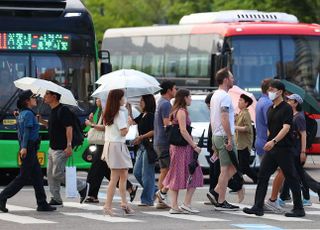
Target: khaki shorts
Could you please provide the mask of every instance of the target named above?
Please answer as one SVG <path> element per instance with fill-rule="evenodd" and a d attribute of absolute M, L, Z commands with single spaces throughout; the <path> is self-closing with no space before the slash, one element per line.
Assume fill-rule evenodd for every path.
<path fill-rule="evenodd" d="M 159 165 L 160 169 L 168 169 L 170 165 L 170 159 L 169 146 L 158 145 L 154 145 L 154 149 L 156 152 L 158 156 Z"/>
<path fill-rule="evenodd" d="M 220 165 L 223 166 L 227 166 L 231 164 L 232 164 L 232 162 L 230 158 L 227 150 L 225 147 L 225 143 L 226 137 L 224 136 L 213 136 L 212 138 L 212 142 L 218 153 L 218 156 L 220 161 Z M 235 155 L 236 159 L 237 157 L 237 151 L 234 138 L 233 136 L 232 141 L 233 151 Z"/>

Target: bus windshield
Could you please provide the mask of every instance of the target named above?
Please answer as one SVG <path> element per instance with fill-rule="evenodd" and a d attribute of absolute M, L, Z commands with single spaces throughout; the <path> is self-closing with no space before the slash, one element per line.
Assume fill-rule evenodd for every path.
<path fill-rule="evenodd" d="M 87 56 L 88 55 L 83 56 L 66 54 L 46 53 L 41 54 L 37 53 L 36 54 L 30 53 L 0 53 L 0 75 L 1 79 L 0 90 L 1 99 L 0 104 L 0 110 L 4 106 L 17 89 L 14 85 L 13 81 L 23 77 L 29 76 L 52 81 L 68 89 L 70 89 L 77 100 L 82 109 L 86 110 L 90 107 L 88 101 L 91 93 L 89 89 L 88 85 L 93 84 L 95 75 L 94 70 L 94 59 Z M 49 107 L 40 103 L 39 107 L 40 113 L 45 115 L 49 114 Z M 16 104 L 14 101 L 7 112 L 10 112 L 16 108 Z"/>
<path fill-rule="evenodd" d="M 284 35 L 282 36 L 247 36 L 231 37 L 231 43 L 233 48 L 232 57 L 232 69 L 237 85 L 252 93 L 258 98 L 261 93 L 260 86 L 262 79 L 276 77 L 281 79 L 285 79 L 298 85 L 304 89 L 318 100 L 320 99 L 319 89 L 320 55 L 320 38 L 315 36 L 290 36 Z"/>

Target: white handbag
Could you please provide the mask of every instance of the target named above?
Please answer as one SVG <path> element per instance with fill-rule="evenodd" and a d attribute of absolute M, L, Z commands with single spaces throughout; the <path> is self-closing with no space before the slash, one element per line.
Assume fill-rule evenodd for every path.
<path fill-rule="evenodd" d="M 105 141 L 105 133 L 106 132 L 97 130 L 94 128 L 90 128 L 90 130 L 88 132 L 87 137 L 89 144 L 104 145 Z M 98 123 L 98 125 L 102 124 L 102 116 L 100 116 Z"/>

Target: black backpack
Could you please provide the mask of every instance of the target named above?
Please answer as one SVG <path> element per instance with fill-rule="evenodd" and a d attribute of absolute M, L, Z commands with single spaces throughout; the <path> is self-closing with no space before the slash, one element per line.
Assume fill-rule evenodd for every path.
<path fill-rule="evenodd" d="M 316 120 L 310 117 L 308 116 L 310 115 L 305 114 L 306 126 L 306 147 L 307 149 L 311 148 L 312 144 L 313 144 L 316 137 L 317 131 L 317 125 L 318 127 Z"/>
<path fill-rule="evenodd" d="M 76 149 L 83 144 L 84 140 L 84 135 L 83 130 L 81 126 L 81 122 L 78 117 L 73 111 L 69 110 L 71 112 L 72 118 L 73 135 L 72 136 L 72 148 L 75 149 Z M 64 106 L 65 105 L 61 106 L 58 112 L 58 116 L 60 119 L 60 112 L 63 107 L 66 107 Z"/>

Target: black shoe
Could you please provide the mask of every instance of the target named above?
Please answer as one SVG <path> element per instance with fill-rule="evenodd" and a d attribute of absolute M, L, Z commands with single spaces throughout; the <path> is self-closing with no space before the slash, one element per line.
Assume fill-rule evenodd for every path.
<path fill-rule="evenodd" d="M 264 214 L 264 213 L 263 209 L 259 210 L 261 209 L 257 209 L 253 207 L 251 208 L 244 208 L 243 211 L 244 213 L 249 214 L 253 214 L 257 216 L 263 216 Z"/>
<path fill-rule="evenodd" d="M 61 202 L 59 202 L 55 200 L 52 198 L 51 199 L 49 203 L 50 206 L 55 206 L 62 207 L 63 205 L 63 203 Z"/>
<path fill-rule="evenodd" d="M 287 217 L 303 217 L 305 216 L 305 212 L 303 208 L 301 209 L 292 209 L 290 212 L 286 212 L 285 215 Z"/>
<path fill-rule="evenodd" d="M 132 202 L 135 198 L 138 187 L 139 186 L 135 186 L 135 190 L 133 185 L 131 189 L 132 191 L 129 193 L 130 197 L 130 202 Z"/>
<path fill-rule="evenodd" d="M 218 204 L 218 202 L 219 194 L 213 190 L 211 191 L 208 193 L 207 192 L 207 197 L 214 206 L 217 206 Z"/>
<path fill-rule="evenodd" d="M 2 212 L 7 213 L 9 211 L 6 207 L 6 200 L 0 200 L 0 209 Z"/>
<path fill-rule="evenodd" d="M 86 203 L 99 203 L 99 199 L 94 197 L 89 197 L 83 202 Z"/>
<path fill-rule="evenodd" d="M 48 204 L 44 204 L 46 205 L 42 205 L 37 207 L 37 211 L 41 212 L 45 212 L 54 211 L 56 210 L 56 207 L 54 207 Z"/>
<path fill-rule="evenodd" d="M 89 192 L 90 184 L 88 183 L 86 183 L 86 187 L 80 191 L 79 190 L 80 198 L 80 203 L 83 203 L 87 197 Z"/>
<path fill-rule="evenodd" d="M 224 202 L 220 203 L 219 202 L 215 208 L 215 210 L 220 211 L 234 211 L 239 210 L 239 206 L 236 206 L 229 203 L 225 200 Z"/>

